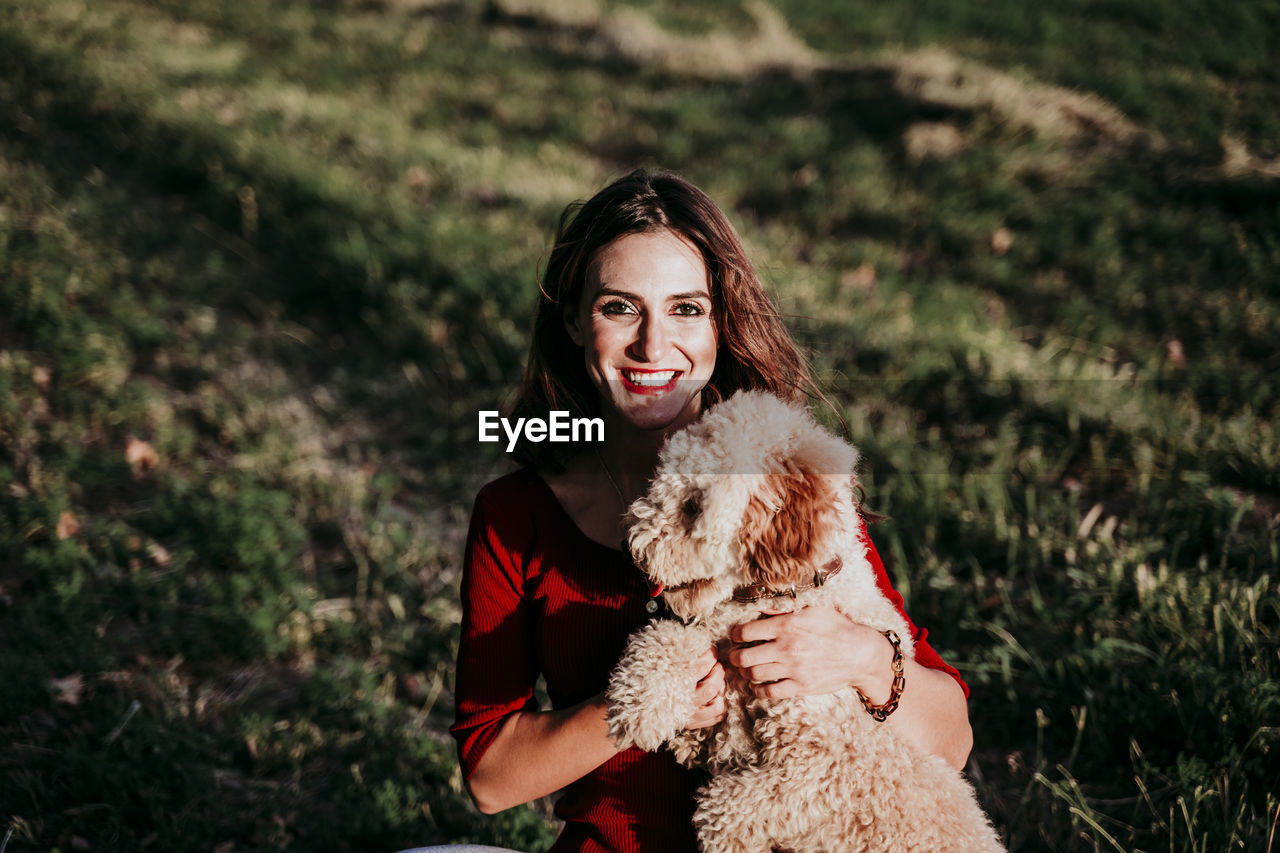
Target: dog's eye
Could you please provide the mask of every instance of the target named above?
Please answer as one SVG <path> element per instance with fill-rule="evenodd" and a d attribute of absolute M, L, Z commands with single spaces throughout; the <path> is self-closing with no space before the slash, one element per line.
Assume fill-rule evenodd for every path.
<path fill-rule="evenodd" d="M 689 498 L 684 503 L 682 507 L 683 514 L 686 518 L 691 520 L 697 518 L 701 511 L 701 506 L 696 498 Z"/>

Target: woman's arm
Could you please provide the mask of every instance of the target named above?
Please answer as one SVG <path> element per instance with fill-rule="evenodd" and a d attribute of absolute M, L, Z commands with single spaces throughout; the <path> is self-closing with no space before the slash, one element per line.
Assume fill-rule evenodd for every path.
<path fill-rule="evenodd" d="M 760 697 L 778 698 L 831 692 L 852 685 L 876 705 L 888 700 L 892 683 L 892 646 L 878 630 L 853 622 L 831 606 L 815 606 L 738 625 L 729 634 L 735 644 L 727 659 L 753 683 L 753 690 Z M 905 659 L 904 666 L 905 685 L 898 709 L 884 722 L 922 750 L 942 757 L 949 765 L 963 770 L 972 746 L 972 730 L 969 723 L 965 695 L 958 682 L 948 674 Z"/>
<path fill-rule="evenodd" d="M 619 752 L 608 738 L 605 719 L 607 707 L 602 693 L 578 705 L 555 711 L 515 712 L 508 717 L 467 782 L 468 789 L 480 812 L 492 814 L 554 792 L 592 771 Z"/>
<path fill-rule="evenodd" d="M 561 710 L 517 712 L 510 714 L 466 783 L 480 811 L 490 814 L 551 794 L 587 774 L 614 756 L 619 750 L 609 738 L 606 720 L 608 706 L 602 692 L 577 705 Z M 685 724 L 685 728 L 699 728 L 718 724 L 725 716 L 723 667 L 715 658 L 713 650 L 709 649 L 690 665 L 689 676 L 696 680 L 695 699 L 697 709 Z"/>

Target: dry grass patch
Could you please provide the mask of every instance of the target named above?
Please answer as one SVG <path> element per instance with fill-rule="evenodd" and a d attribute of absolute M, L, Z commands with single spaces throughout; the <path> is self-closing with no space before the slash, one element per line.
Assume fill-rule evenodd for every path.
<path fill-rule="evenodd" d="M 791 31 L 786 22 L 776 10 L 762 2 L 753 2 L 748 7 L 756 25 L 749 38 L 722 32 L 691 36 L 669 32 L 642 13 L 629 9 L 620 9 L 603 19 L 598 34 L 599 41 L 612 53 L 641 65 L 661 68 L 669 71 L 707 77 L 742 77 L 773 69 L 783 69 L 796 73 L 804 73 L 825 66 L 824 60 Z"/>

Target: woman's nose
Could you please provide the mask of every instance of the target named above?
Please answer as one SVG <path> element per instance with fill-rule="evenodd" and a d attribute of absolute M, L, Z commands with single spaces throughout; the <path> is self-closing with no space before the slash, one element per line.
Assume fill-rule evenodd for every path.
<path fill-rule="evenodd" d="M 638 327 L 636 339 L 631 346 L 632 352 L 628 354 L 636 361 L 656 363 L 664 357 L 670 344 L 670 332 L 665 321 L 666 317 L 650 315 L 644 318 Z"/>

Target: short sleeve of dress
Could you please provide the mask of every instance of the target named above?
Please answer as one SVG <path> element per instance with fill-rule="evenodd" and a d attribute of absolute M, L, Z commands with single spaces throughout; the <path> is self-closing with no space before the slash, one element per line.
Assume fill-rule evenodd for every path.
<path fill-rule="evenodd" d="M 969 688 L 956 669 L 945 662 L 927 641 L 928 630 L 915 625 L 904 609 L 902 596 L 892 587 L 882 561 L 868 535 L 865 523 L 863 523 L 858 534 L 866 546 L 868 559 L 875 573 L 878 587 L 902 614 L 912 634 L 915 646 L 915 660 L 923 666 L 945 672 L 955 679 L 962 689 L 967 700 L 970 694 Z"/>
<path fill-rule="evenodd" d="M 475 503 L 466 540 L 461 588 L 462 623 L 456 674 L 456 716 L 451 731 L 456 740 L 464 779 L 470 777 L 509 714 L 526 709 L 537 709 L 534 694 L 537 671 L 532 639 L 532 617 L 523 593 L 527 547 L 522 546 L 521 520 L 527 513 L 505 511 L 486 490 L 482 490 Z"/>

